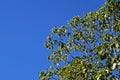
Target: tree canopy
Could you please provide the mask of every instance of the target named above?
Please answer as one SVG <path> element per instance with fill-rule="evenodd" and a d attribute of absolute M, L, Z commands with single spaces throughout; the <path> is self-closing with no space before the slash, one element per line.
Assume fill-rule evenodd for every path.
<path fill-rule="evenodd" d="M 48 56 L 48 60 L 52 60 L 52 63 L 48 68 L 47 70 L 39 72 L 39 79 L 42 80 L 119 80 L 120 78 L 120 1 L 118 0 L 106 0 L 104 4 L 96 11 L 91 12 L 84 14 L 82 18 L 78 17 L 80 16 L 75 16 L 71 19 L 70 19 L 66 25 L 58 26 L 60 27 L 55 26 L 52 30 L 52 32 L 48 35 L 46 40 L 45 43 L 45 47 L 49 49 L 51 53 Z"/>

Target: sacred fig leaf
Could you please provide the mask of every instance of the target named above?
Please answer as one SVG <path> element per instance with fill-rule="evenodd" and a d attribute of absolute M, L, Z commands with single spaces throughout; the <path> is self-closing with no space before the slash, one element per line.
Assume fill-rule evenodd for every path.
<path fill-rule="evenodd" d="M 114 70 L 116 68 L 117 64 L 118 63 L 113 63 L 112 69 Z"/>

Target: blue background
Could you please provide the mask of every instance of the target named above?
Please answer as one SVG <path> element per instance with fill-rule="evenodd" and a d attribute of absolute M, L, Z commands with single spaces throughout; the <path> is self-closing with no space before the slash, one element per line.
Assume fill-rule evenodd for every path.
<path fill-rule="evenodd" d="M 104 0 L 0 0 L 0 80 L 38 80 L 38 71 L 45 70 L 49 64 L 46 57 L 48 52 L 49 52 L 43 45 L 47 35 L 50 31 L 53 26 L 58 26 L 66 24 L 67 21 L 74 16 L 78 16 L 78 15 L 82 17 L 82 13 L 83 14 L 87 12 L 97 10 L 100 6 L 100 5 L 104 3 Z"/>

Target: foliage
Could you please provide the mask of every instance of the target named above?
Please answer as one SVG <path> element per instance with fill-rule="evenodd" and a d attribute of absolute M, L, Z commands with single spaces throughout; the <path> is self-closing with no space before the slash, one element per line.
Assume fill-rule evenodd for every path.
<path fill-rule="evenodd" d="M 105 4 L 100 7 L 97 11 L 91 12 L 84 14 L 82 18 L 78 16 L 74 16 L 66 25 L 58 27 L 55 26 L 52 30 L 52 33 L 47 36 L 47 41 L 46 39 L 45 45 L 50 51 L 51 49 L 51 54 L 48 55 L 48 60 L 50 60 L 54 63 L 45 71 L 39 72 L 39 79 L 42 80 L 116 80 L 120 79 L 120 3 L 115 0 L 109 0 L 105 2 Z"/>

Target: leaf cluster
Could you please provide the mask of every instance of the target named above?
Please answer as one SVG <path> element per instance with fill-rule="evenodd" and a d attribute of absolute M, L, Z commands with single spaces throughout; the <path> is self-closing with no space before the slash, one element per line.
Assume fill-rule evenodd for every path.
<path fill-rule="evenodd" d="M 42 80 L 91 80 L 116 80 L 120 79 L 120 5 L 119 1 L 115 0 L 106 0 L 106 1 L 97 11 L 91 12 L 84 14 L 82 18 L 78 16 L 74 16 L 66 25 L 58 27 L 55 26 L 52 30 L 52 33 L 48 35 L 46 40 L 45 43 L 46 48 L 48 48 L 51 52 L 52 53 L 48 55 L 48 60 L 52 60 L 52 65 L 48 67 L 49 68 L 45 71 L 39 72 L 39 79 Z"/>

